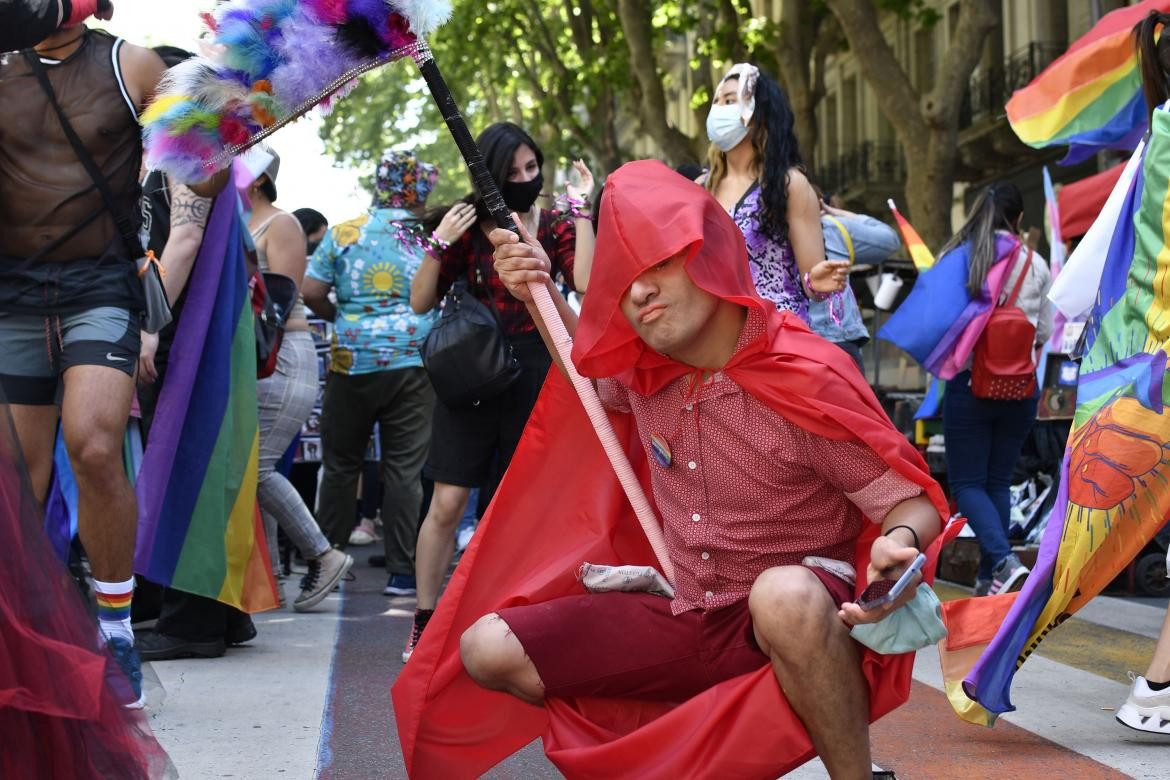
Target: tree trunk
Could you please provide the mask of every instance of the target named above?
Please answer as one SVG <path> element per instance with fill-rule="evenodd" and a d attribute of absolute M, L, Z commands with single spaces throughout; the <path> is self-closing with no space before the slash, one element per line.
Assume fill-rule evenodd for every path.
<path fill-rule="evenodd" d="M 701 165 L 706 165 L 708 152 L 710 146 L 706 131 L 706 121 L 714 95 L 715 84 L 711 56 L 700 47 L 696 47 L 694 62 L 696 66 L 691 70 L 696 95 L 701 91 L 706 93 L 706 102 L 696 105 L 692 109 L 696 124 L 700 128 L 698 137 L 695 141 L 696 161 Z M 703 41 L 711 39 L 714 27 L 712 15 L 708 13 L 700 13 L 697 31 L 698 40 Z"/>
<path fill-rule="evenodd" d="M 924 97 L 919 96 L 881 31 L 873 0 L 825 0 L 836 18 L 864 77 L 876 96 L 879 108 L 893 127 L 907 159 L 906 199 L 914 224 L 928 246 L 936 251 L 951 235 L 950 215 L 957 154 L 957 132 L 959 111 L 971 74 L 978 63 L 986 39 L 997 23 L 992 0 L 960 0 L 960 14 L 953 38 L 942 62 L 934 89 Z"/>
<path fill-rule="evenodd" d="M 954 177 L 957 155 L 957 151 L 954 134 L 934 127 L 929 133 L 929 139 L 925 148 L 916 151 L 906 147 L 907 161 L 917 161 L 907 166 L 908 172 L 905 189 L 905 199 L 915 227 L 933 252 L 937 252 L 952 235 L 951 213 L 952 209 Z"/>
<path fill-rule="evenodd" d="M 777 75 L 786 90 L 795 118 L 795 130 L 802 158 L 810 167 L 814 158 L 817 136 L 816 103 L 814 99 L 810 75 L 811 46 L 807 42 L 808 38 L 805 34 L 807 25 L 801 0 L 783 0 L 780 15 L 780 32 L 773 47 L 779 71 Z"/>
<path fill-rule="evenodd" d="M 638 111 L 642 128 L 659 146 L 670 163 L 675 164 L 692 158 L 694 151 L 692 139 L 670 125 L 666 116 L 666 99 L 661 76 L 654 56 L 651 18 L 652 7 L 648 0 L 619 0 L 618 5 L 619 16 L 630 55 L 630 65 L 640 92 Z"/>

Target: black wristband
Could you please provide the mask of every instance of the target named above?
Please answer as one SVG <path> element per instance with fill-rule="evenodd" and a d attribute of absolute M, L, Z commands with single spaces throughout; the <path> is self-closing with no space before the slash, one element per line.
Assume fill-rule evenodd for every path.
<path fill-rule="evenodd" d="M 894 530 L 903 529 L 909 530 L 914 539 L 914 549 L 921 550 L 920 540 L 916 531 L 908 525 L 900 524 L 889 529 L 882 534 L 885 536 L 889 536 Z"/>

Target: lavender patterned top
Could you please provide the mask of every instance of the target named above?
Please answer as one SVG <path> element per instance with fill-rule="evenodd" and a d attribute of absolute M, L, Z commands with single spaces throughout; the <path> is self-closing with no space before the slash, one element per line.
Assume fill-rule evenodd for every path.
<path fill-rule="evenodd" d="M 744 234 L 751 273 L 759 294 L 774 303 L 780 311 L 786 310 L 794 312 L 808 322 L 808 301 L 804 293 L 799 271 L 791 245 L 787 240 L 782 242 L 761 231 L 758 218 L 761 208 L 760 200 L 761 190 L 757 181 L 729 212 L 735 222 Z"/>

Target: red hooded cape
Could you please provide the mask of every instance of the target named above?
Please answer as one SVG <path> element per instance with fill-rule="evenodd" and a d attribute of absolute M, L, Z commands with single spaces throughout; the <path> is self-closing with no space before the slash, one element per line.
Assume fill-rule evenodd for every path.
<path fill-rule="evenodd" d="M 676 706 L 625 699 L 550 699 L 542 709 L 478 687 L 464 672 L 458 655 L 459 635 L 479 617 L 495 610 L 584 592 L 574 575 L 581 562 L 654 564 L 653 554 L 569 383 L 553 371 L 539 399 L 509 469 L 409 663 L 392 689 L 405 765 L 412 778 L 474 778 L 541 734 L 548 757 L 570 778 L 777 777 L 815 755 L 802 724 L 786 702 L 769 666 L 724 682 Z M 743 236 L 718 203 L 701 188 L 655 161 L 629 163 L 607 179 L 591 283 L 576 336 L 573 361 L 584 376 L 618 376 L 637 393 L 650 394 L 692 369 L 646 348 L 619 310 L 619 300 L 637 274 L 684 250 L 688 273 L 698 286 L 721 297 L 765 313 L 767 333 L 736 355 L 723 371 L 778 413 L 811 432 L 834 440 L 861 440 L 902 475 L 922 486 L 945 518 L 946 500 L 918 453 L 892 425 L 850 357 L 756 295 L 749 271 Z M 897 707 L 908 698 L 913 655 L 882 656 L 867 650 L 862 661 L 870 689 L 871 721 Z M 647 460 L 630 415 L 610 414 L 649 496 Z M 876 526 L 868 523 L 856 549 L 860 591 Z M 942 536 L 929 550 L 928 575 L 932 575 Z"/>

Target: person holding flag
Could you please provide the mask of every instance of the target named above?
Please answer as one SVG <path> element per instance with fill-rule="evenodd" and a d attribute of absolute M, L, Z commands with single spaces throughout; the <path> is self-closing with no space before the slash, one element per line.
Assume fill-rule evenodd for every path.
<path fill-rule="evenodd" d="M 1170 610 L 1164 620 L 1151 661 L 1144 675 L 1132 675 L 1133 683 L 1126 701 L 1118 710 L 1116 717 L 1119 722 L 1136 730 L 1170 735 Z M 1165 37 L 1165 25 L 1170 22 L 1170 14 L 1151 12 L 1133 31 L 1143 82 L 1143 87 L 1150 116 L 1149 125 L 1158 138 L 1151 138 L 1151 146 L 1166 140 L 1165 111 L 1156 111 L 1170 99 L 1170 38 Z M 1164 224 L 1161 215 L 1162 204 L 1153 202 L 1150 210 L 1157 208 L 1159 213 L 1142 215 L 1144 221 Z M 1165 436 L 1167 426 L 1164 410 L 1149 432 Z M 1151 520 L 1165 515 L 1154 514 Z M 1154 121 L 1155 112 L 1158 116 L 1158 123 Z"/>

